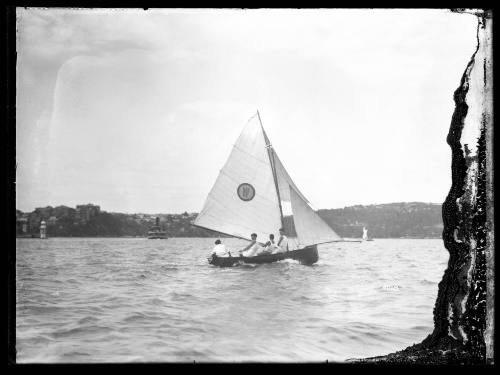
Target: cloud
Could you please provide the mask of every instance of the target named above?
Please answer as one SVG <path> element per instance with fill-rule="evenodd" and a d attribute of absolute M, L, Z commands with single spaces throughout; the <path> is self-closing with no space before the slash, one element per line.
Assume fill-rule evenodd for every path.
<path fill-rule="evenodd" d="M 135 26 L 130 24 L 134 19 L 131 14 L 96 11 L 89 11 L 65 9 L 29 9 L 18 9 L 18 50 L 29 58 L 45 60 L 64 60 L 78 54 L 111 54 L 117 51 L 128 49 L 149 49 L 151 45 L 146 37 L 148 29 L 148 22 Z"/>
<path fill-rule="evenodd" d="M 398 174 L 414 155 L 446 132 L 453 104 L 451 95 L 470 54 L 467 48 L 474 45 L 475 23 L 440 11 L 302 10 L 136 10 L 19 9 L 18 36 L 18 94 L 17 143 L 23 169 L 20 202 L 27 204 L 54 204 L 43 191 L 51 191 L 51 198 L 72 200 L 83 196 L 119 211 L 127 198 L 126 207 L 152 207 L 158 201 L 166 202 L 165 210 L 197 210 L 245 121 L 259 108 L 267 132 L 292 176 L 307 196 L 319 207 L 339 206 L 362 197 L 378 201 L 395 193 L 389 176 Z M 54 161 L 49 163 L 55 178 L 35 178 L 44 165 L 43 141 L 49 132 L 53 143 L 46 152 Z M 432 159 L 441 161 L 431 172 L 446 179 L 448 149 L 444 141 L 439 156 L 432 152 Z M 378 196 L 364 196 L 363 181 L 367 173 L 379 179 Z M 175 196 L 182 191 L 186 200 L 164 198 Z M 405 194 L 420 193 L 409 184 Z M 414 172 L 412 182 L 422 176 Z M 419 141 L 408 145 L 409 138 Z"/>

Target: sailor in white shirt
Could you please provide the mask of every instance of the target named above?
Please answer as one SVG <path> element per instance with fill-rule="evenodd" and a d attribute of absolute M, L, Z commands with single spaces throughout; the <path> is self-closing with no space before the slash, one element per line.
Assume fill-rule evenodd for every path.
<path fill-rule="evenodd" d="M 225 245 L 221 243 L 221 241 L 222 240 L 218 239 L 215 241 L 215 245 L 213 251 L 212 250 L 212 255 L 215 255 L 219 257 L 231 256 L 230 252 L 227 251 Z"/>
<path fill-rule="evenodd" d="M 249 257 L 256 255 L 261 249 L 262 245 L 256 241 L 257 237 L 257 233 L 252 233 L 251 236 L 251 240 L 250 244 L 243 249 L 239 251 L 242 256 Z"/>
<path fill-rule="evenodd" d="M 274 238 L 274 234 L 270 234 L 269 236 L 269 240 L 270 241 L 266 242 L 264 249 L 263 247 L 259 254 L 272 254 L 280 251 L 279 250 L 278 246 L 275 243 Z"/>
<path fill-rule="evenodd" d="M 289 251 L 288 244 L 288 239 L 285 235 L 284 233 L 285 233 L 283 228 L 280 228 L 279 231 L 280 234 L 277 245 L 277 250 L 276 248 L 275 252 L 285 252 Z"/>

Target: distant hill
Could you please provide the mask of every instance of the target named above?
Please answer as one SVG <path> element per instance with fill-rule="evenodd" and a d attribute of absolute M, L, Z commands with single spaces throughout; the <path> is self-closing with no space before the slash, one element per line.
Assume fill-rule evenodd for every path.
<path fill-rule="evenodd" d="M 364 206 L 360 205 L 352 206 L 341 209 L 319 209 L 318 213 L 337 233 L 343 237 L 361 237 L 363 226 L 367 228 L 370 237 L 379 238 L 441 238 L 443 227 L 441 208 L 441 204 L 413 202 L 409 203 L 403 202 L 401 203 L 394 203 Z"/>
<path fill-rule="evenodd" d="M 157 216 L 160 220 L 160 227 L 167 232 L 168 237 L 214 237 L 213 232 L 192 226 L 191 223 L 196 219 L 197 213 L 169 214 L 127 214 L 101 211 L 99 206 L 88 204 L 73 208 L 65 206 L 36 208 L 32 213 L 26 213 L 16 210 L 16 236 L 21 237 L 38 236 L 42 219 L 46 223 L 48 237 L 144 237 L 154 224 Z"/>
<path fill-rule="evenodd" d="M 65 206 L 37 208 L 32 213 L 26 213 L 16 210 L 16 235 L 25 237 L 38 236 L 41 220 L 45 221 L 47 225 L 47 233 L 49 237 L 110 237 L 133 236 L 143 237 L 155 223 L 155 218 L 160 217 L 160 225 L 167 233 L 168 237 L 213 237 L 218 235 L 211 231 L 192 226 L 197 214 L 193 213 L 173 214 L 134 214 L 112 213 L 101 211 L 99 206 L 88 204 L 73 208 Z M 368 229 L 370 237 L 379 238 L 440 238 L 443 228 L 440 204 L 412 202 L 413 203 L 395 203 L 363 206 L 359 205 L 347 207 L 340 209 L 322 209 L 317 212 L 340 236 L 344 237 L 361 238 L 363 225 Z"/>

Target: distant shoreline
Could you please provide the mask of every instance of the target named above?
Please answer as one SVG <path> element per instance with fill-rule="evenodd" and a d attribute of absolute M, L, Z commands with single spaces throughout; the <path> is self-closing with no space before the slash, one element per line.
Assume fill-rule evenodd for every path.
<path fill-rule="evenodd" d="M 100 206 L 91 203 L 83 205 L 78 205 L 74 208 L 66 206 L 40 207 L 29 213 L 16 210 L 16 237 L 39 237 L 41 223 L 45 221 L 47 237 L 95 237 L 136 238 L 147 237 L 149 231 L 157 226 L 170 238 L 217 237 L 218 233 L 202 228 L 194 226 L 198 214 L 185 212 L 181 214 L 156 214 L 158 215 L 112 213 L 101 210 Z M 407 203 L 403 202 L 379 205 L 355 206 L 338 209 L 321 209 L 316 212 L 340 237 L 360 239 L 365 228 L 370 238 L 441 238 L 443 229 L 441 205 L 415 202 Z M 291 223 L 289 236 L 295 236 L 292 216 L 285 216 L 286 221 Z M 223 239 L 229 236 L 220 234 Z"/>

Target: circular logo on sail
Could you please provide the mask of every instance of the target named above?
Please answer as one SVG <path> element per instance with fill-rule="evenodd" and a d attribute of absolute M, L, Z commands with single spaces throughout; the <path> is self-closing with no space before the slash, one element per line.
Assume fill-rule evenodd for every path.
<path fill-rule="evenodd" d="M 255 195 L 255 190 L 253 186 L 247 183 L 244 183 L 239 185 L 237 189 L 237 193 L 240 199 L 244 201 L 249 201 L 253 199 Z"/>

